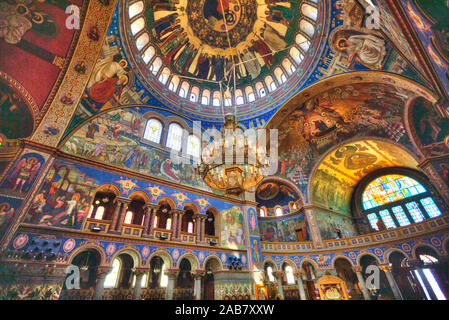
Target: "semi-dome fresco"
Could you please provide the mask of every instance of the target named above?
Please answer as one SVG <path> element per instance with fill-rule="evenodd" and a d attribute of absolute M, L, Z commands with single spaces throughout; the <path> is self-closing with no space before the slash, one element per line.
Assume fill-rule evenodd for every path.
<path fill-rule="evenodd" d="M 274 306 L 276 300 L 448 300 L 449 292 L 449 5 L 446 0 L 207 0 L 0 0 L 0 300 L 144 300 L 167 315 L 176 309 L 160 308 L 159 300 L 175 300 L 183 316 L 191 316 L 194 309 L 184 300 L 270 300 Z M 291 316 L 289 304 L 275 305 L 275 317 Z"/>

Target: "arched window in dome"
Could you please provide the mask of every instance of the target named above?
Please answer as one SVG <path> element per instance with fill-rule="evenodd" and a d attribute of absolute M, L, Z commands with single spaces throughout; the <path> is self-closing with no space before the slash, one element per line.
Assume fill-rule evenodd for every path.
<path fill-rule="evenodd" d="M 369 182 L 363 191 L 361 201 L 364 212 L 370 224 L 373 229 L 379 231 L 383 229 L 389 229 L 421 222 L 426 219 L 440 216 L 441 212 L 431 196 L 427 188 L 415 179 L 401 174 L 390 174 L 380 176 Z"/>
<path fill-rule="evenodd" d="M 267 76 L 265 79 L 265 82 L 267 86 L 271 92 L 275 90 L 276 90 L 277 87 L 276 84 L 271 76 Z"/>
<path fill-rule="evenodd" d="M 104 282 L 104 287 L 107 288 L 115 288 L 117 285 L 119 275 L 120 271 L 121 265 L 120 259 L 116 258 L 115 258 L 112 263 L 112 269 L 110 273 L 106 275 Z"/>
<path fill-rule="evenodd" d="M 221 96 L 219 91 L 215 91 L 213 94 L 213 98 L 212 102 L 213 106 L 220 106 L 221 104 Z"/>
<path fill-rule="evenodd" d="M 189 90 L 190 85 L 189 84 L 187 81 L 184 81 L 181 86 L 179 93 L 179 96 L 183 98 L 186 98 Z"/>
<path fill-rule="evenodd" d="M 162 71 L 160 75 L 158 80 L 163 84 L 166 85 L 166 84 L 171 73 L 171 72 L 166 66 Z"/>
<path fill-rule="evenodd" d="M 282 63 L 282 65 L 287 72 L 289 76 L 293 74 L 296 70 L 296 68 L 288 58 L 285 58 Z"/>
<path fill-rule="evenodd" d="M 138 37 L 136 41 L 136 46 L 139 51 L 140 51 L 148 44 L 149 40 L 149 35 L 146 33 L 144 33 Z"/>
<path fill-rule="evenodd" d="M 175 123 L 170 123 L 169 127 L 166 146 L 177 151 L 181 151 L 182 142 L 183 130 L 181 126 L 179 124 Z"/>
<path fill-rule="evenodd" d="M 190 101 L 193 102 L 197 102 L 198 100 L 200 90 L 198 86 L 197 88 L 196 86 L 192 88 L 190 95 Z"/>
<path fill-rule="evenodd" d="M 262 83 L 261 82 L 257 82 L 255 86 L 256 86 L 256 91 L 261 98 L 265 96 L 266 95 L 266 91 Z"/>
<path fill-rule="evenodd" d="M 316 21 L 318 12 L 317 8 L 309 4 L 303 4 L 301 8 L 303 15 L 315 21 Z"/>
<path fill-rule="evenodd" d="M 197 136 L 193 135 L 189 135 L 187 142 L 187 154 L 192 156 L 198 158 L 200 157 L 200 153 L 201 147 L 200 140 Z"/>
<path fill-rule="evenodd" d="M 284 83 L 288 80 L 287 79 L 283 71 L 280 67 L 279 67 L 275 69 L 274 74 L 279 82 L 280 83 Z"/>
<path fill-rule="evenodd" d="M 208 90 L 204 90 L 202 94 L 201 103 L 201 104 L 205 105 L 209 105 L 210 97 L 210 91 Z"/>
<path fill-rule="evenodd" d="M 169 87 L 168 87 L 170 91 L 176 92 L 177 89 L 180 81 L 179 77 L 175 75 L 175 77 L 174 75 L 170 81 Z"/>
<path fill-rule="evenodd" d="M 145 21 L 144 18 L 139 18 L 131 24 L 131 31 L 133 35 L 135 35 L 143 29 L 145 25 Z"/>
<path fill-rule="evenodd" d="M 147 121 L 144 134 L 144 139 L 155 143 L 160 143 L 162 132 L 162 127 L 163 129 L 162 123 L 158 120 L 154 118 L 152 118 Z"/>
<path fill-rule="evenodd" d="M 255 97 L 256 99 L 253 88 L 250 86 L 249 86 L 245 88 L 245 91 L 248 101 L 251 102 L 255 101 Z"/>
<path fill-rule="evenodd" d="M 283 211 L 281 207 L 277 207 L 275 210 L 275 215 L 277 216 L 281 216 L 283 215 Z"/>
<path fill-rule="evenodd" d="M 162 65 L 162 61 L 160 57 L 157 57 L 153 62 L 149 68 L 153 75 L 157 75 L 157 74 L 160 69 Z"/>
<path fill-rule="evenodd" d="M 263 207 L 262 206 L 259 210 L 259 213 L 260 217 L 265 217 L 266 215 L 266 209 Z"/>
<path fill-rule="evenodd" d="M 313 37 L 315 30 L 314 26 L 311 23 L 304 19 L 303 18 L 300 22 L 300 30 L 304 32 L 305 34 L 311 38 Z"/>
<path fill-rule="evenodd" d="M 304 58 L 302 54 L 299 50 L 298 48 L 294 47 L 293 46 L 290 50 L 290 55 L 298 66 L 302 61 L 303 59 Z"/>
<path fill-rule="evenodd" d="M 242 90 L 239 89 L 235 91 L 235 97 L 237 106 L 238 105 L 243 105 L 244 103 L 243 93 Z"/>
<path fill-rule="evenodd" d="M 308 51 L 311 43 L 310 42 L 303 34 L 299 33 L 298 33 L 295 39 L 296 44 L 302 49 L 306 52 Z"/>
<path fill-rule="evenodd" d="M 143 1 L 139 1 L 139 2 L 134 3 L 129 6 L 129 18 L 131 19 L 142 12 L 144 8 L 144 4 Z"/>
<path fill-rule="evenodd" d="M 147 48 L 142 56 L 142 58 L 146 65 L 147 64 L 148 64 L 154 56 L 155 55 L 155 51 L 154 47 L 150 46 L 151 47 Z"/>

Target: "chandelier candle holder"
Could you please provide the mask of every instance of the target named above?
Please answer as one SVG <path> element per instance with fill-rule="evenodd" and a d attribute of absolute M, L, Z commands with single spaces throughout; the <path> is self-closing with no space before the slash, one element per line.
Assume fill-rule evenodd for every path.
<path fill-rule="evenodd" d="M 257 134 L 256 130 L 249 130 L 245 132 L 237 128 L 238 125 L 233 114 L 227 114 L 221 131 L 221 135 L 217 137 L 202 150 L 201 156 L 201 160 L 197 168 L 197 171 L 207 185 L 214 189 L 224 191 L 229 194 L 239 195 L 244 191 L 252 191 L 264 179 L 264 169 L 269 168 L 269 160 L 267 156 L 266 145 L 259 143 L 265 139 L 257 139 Z"/>

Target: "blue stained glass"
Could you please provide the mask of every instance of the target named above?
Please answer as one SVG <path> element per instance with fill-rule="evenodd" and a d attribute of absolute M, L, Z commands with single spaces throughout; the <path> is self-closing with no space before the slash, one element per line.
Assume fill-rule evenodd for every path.
<path fill-rule="evenodd" d="M 431 197 L 426 197 L 428 198 L 421 199 L 420 201 L 430 218 L 433 218 L 441 215 L 441 211 L 440 211 Z"/>
<path fill-rule="evenodd" d="M 374 213 L 370 213 L 372 214 L 368 214 L 367 217 L 373 229 L 380 231 L 379 230 L 377 225 L 378 219 L 378 218 L 376 214 Z"/>
<path fill-rule="evenodd" d="M 383 221 L 387 229 L 395 228 L 397 227 L 388 210 L 381 210 L 379 213 L 381 218 Z"/>
<path fill-rule="evenodd" d="M 411 224 L 408 218 L 403 210 L 401 206 L 397 206 L 392 208 L 393 213 L 395 216 L 401 227 L 402 226 L 406 226 Z"/>
<path fill-rule="evenodd" d="M 417 203 L 415 202 L 410 202 L 405 205 L 406 207 L 413 219 L 416 223 L 422 222 L 425 218 Z"/>

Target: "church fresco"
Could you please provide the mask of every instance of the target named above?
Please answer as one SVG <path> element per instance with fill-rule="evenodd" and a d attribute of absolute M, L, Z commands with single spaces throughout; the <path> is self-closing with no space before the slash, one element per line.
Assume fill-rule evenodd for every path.
<path fill-rule="evenodd" d="M 297 230 L 301 230 L 303 239 L 303 241 L 307 241 L 311 239 L 310 238 L 307 223 L 303 214 L 298 214 L 293 217 L 289 217 L 279 218 L 273 220 L 259 219 L 260 240 L 270 242 L 297 242 L 298 238 L 296 234 Z"/>
<path fill-rule="evenodd" d="M 425 156 L 436 156 L 449 153 L 449 119 L 441 117 L 429 102 L 421 98 L 414 100 L 410 113 L 412 120 L 412 134 L 414 135 L 419 147 Z"/>
<path fill-rule="evenodd" d="M 57 160 L 49 171 L 32 201 L 25 218 L 25 222 L 39 225 L 64 227 L 74 229 L 80 229 L 99 186 L 105 184 L 112 183 L 118 187 L 123 197 L 127 197 L 134 191 L 142 191 L 150 195 L 151 202 L 156 203 L 162 196 L 168 196 L 176 200 L 175 196 L 179 191 L 168 187 L 155 185 L 145 181 L 130 178 L 62 160 Z M 209 206 L 213 207 L 220 211 L 229 209 L 232 217 L 230 221 L 236 223 L 229 225 L 233 235 L 240 233 L 243 225 L 241 209 L 229 203 L 191 193 L 184 192 L 185 196 L 199 205 L 200 214 L 204 214 Z M 177 202 L 178 209 L 182 209 L 184 202 Z M 241 235 L 237 244 L 242 242 Z M 204 202 L 208 206 L 203 206 Z"/>
<path fill-rule="evenodd" d="M 195 167 L 191 161 L 177 164 L 173 162 L 168 151 L 154 147 L 142 141 L 146 124 L 145 113 L 150 112 L 156 112 L 163 117 L 176 116 L 170 112 L 143 107 L 137 107 L 110 111 L 93 119 L 78 129 L 62 146 L 62 151 L 85 158 L 109 164 L 116 167 L 120 167 L 151 176 L 207 190 L 210 190 L 195 171 Z"/>
<path fill-rule="evenodd" d="M 295 208 L 298 209 L 303 205 L 302 199 L 292 187 L 287 184 L 277 180 L 272 180 L 266 179 L 261 183 L 256 191 L 256 200 L 259 208 L 265 207 L 266 211 L 266 216 L 275 216 L 275 210 L 277 207 L 281 207 L 283 211 L 283 214 L 288 214 L 291 212 L 295 211 Z"/>
<path fill-rule="evenodd" d="M 389 85 L 369 83 L 350 85 L 336 88 L 322 93 L 299 106 L 285 118 L 279 129 L 279 162 L 278 175 L 291 180 L 299 187 L 303 195 L 307 195 L 307 179 L 317 158 L 331 147 L 337 145 L 346 139 L 360 137 L 373 136 L 387 139 L 412 148 L 403 123 L 403 107 L 410 93 L 405 90 Z"/>
<path fill-rule="evenodd" d="M 310 196 L 312 203 L 320 205 L 328 209 L 336 211 L 347 215 L 351 215 L 350 203 L 353 189 L 359 182 L 364 177 L 371 172 L 382 168 L 391 167 L 400 167 L 417 168 L 418 163 L 412 156 L 401 148 L 388 142 L 376 140 L 362 140 L 360 141 L 346 144 L 329 153 L 320 163 L 316 169 L 312 178 L 312 182 L 310 188 Z"/>
<path fill-rule="evenodd" d="M 0 50 L 2 54 L 0 58 L 0 69 L 14 78 L 24 86 L 35 100 L 39 108 L 43 107 L 69 60 L 72 48 L 72 44 L 78 33 L 76 29 L 70 29 L 66 27 L 66 22 L 69 16 L 65 9 L 71 5 L 78 5 L 80 17 L 82 17 L 85 1 L 81 0 L 60 1 L 50 0 L 11 0 L 0 3 L 0 18 L 4 22 L 0 28 Z M 31 68 L 32 73 L 28 72 Z"/>
<path fill-rule="evenodd" d="M 246 249 L 245 242 L 244 221 L 243 212 L 241 208 L 237 206 L 234 206 L 231 208 L 220 212 L 221 220 L 220 227 L 221 225 L 221 240 L 222 246 L 232 249 Z"/>
<path fill-rule="evenodd" d="M 358 235 L 355 225 L 351 218 L 339 215 L 318 210 L 314 209 L 314 213 L 321 236 L 322 240 L 329 240 L 334 239 L 345 238 L 354 236 Z"/>

